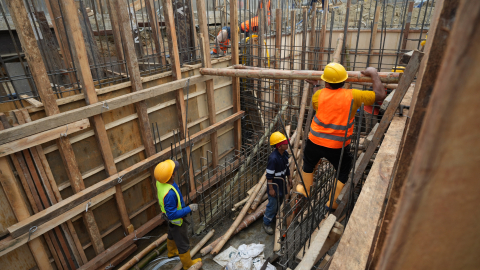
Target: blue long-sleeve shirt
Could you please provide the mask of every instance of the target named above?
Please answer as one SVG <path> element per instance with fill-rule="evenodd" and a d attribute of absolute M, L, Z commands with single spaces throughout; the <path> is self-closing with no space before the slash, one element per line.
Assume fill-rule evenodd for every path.
<path fill-rule="evenodd" d="M 182 208 L 181 210 L 177 210 L 177 206 L 178 202 L 177 197 L 174 191 L 170 190 L 167 194 L 164 199 L 164 208 L 166 212 L 166 214 L 169 220 L 173 220 L 175 219 L 182 218 L 192 211 L 191 210 L 190 207 L 185 207 L 185 202 L 184 202 L 182 194 L 177 184 L 173 183 L 172 185 L 176 190 L 179 194 Z"/>
<path fill-rule="evenodd" d="M 275 191 L 279 196 L 283 196 L 284 190 L 284 186 L 285 182 L 279 179 L 275 179 L 275 177 L 280 177 L 286 180 L 286 176 L 290 176 L 289 163 L 288 161 L 289 157 L 287 150 L 281 155 L 276 148 L 269 156 L 268 161 L 266 172 L 266 176 L 267 180 L 272 180 L 272 182 L 277 184 L 280 190 L 278 192 L 276 185 L 272 185 Z"/>

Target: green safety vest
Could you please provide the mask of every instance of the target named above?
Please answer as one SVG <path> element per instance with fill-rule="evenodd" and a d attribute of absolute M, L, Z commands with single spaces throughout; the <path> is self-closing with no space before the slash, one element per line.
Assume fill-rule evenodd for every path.
<path fill-rule="evenodd" d="M 177 206 L 177 210 L 181 210 L 182 209 L 180 196 L 177 191 L 171 184 L 163 183 L 156 181 L 157 193 L 158 198 L 161 209 L 162 212 L 166 214 L 166 212 L 164 208 L 164 199 L 170 190 L 173 190 L 177 196 L 177 202 L 178 200 Z M 170 224 L 171 223 L 175 225 L 180 226 L 183 224 L 183 218 L 179 218 L 174 220 L 170 220 Z"/>

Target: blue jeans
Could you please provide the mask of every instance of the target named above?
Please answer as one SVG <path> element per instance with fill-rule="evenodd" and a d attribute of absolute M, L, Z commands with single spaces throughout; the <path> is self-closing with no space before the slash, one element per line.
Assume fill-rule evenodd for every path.
<path fill-rule="evenodd" d="M 280 200 L 278 204 L 277 203 L 277 196 L 273 197 L 269 195 L 268 196 L 268 202 L 265 213 L 263 219 L 264 224 L 267 226 L 269 226 L 272 222 L 272 220 L 276 217 L 277 211 L 277 207 L 281 207 L 280 206 L 283 201 L 283 196 L 280 196 L 279 199 Z"/>

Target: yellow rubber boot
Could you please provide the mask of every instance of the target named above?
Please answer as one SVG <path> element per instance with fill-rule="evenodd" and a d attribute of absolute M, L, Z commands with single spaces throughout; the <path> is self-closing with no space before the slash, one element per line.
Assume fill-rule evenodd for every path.
<path fill-rule="evenodd" d="M 168 254 L 168 258 L 172 258 L 172 257 L 180 255 L 174 240 L 167 239 L 167 246 Z"/>
<path fill-rule="evenodd" d="M 183 266 L 183 269 L 186 270 L 196 263 L 202 261 L 201 258 L 200 258 L 193 260 L 191 258 L 190 251 L 189 249 L 186 253 L 180 254 L 179 255 L 181 261 Z"/>
<path fill-rule="evenodd" d="M 337 199 L 345 184 L 344 184 L 338 180 L 337 181 L 336 188 L 334 197 L 334 201 L 332 205 L 332 209 L 335 210 L 338 206 L 337 202 L 336 204 L 336 199 Z M 326 204 L 326 207 L 329 208 L 330 206 L 330 199 L 329 200 Z M 331 199 L 331 194 L 330 192 L 329 199 L 330 197 Z"/>
<path fill-rule="evenodd" d="M 310 192 L 310 187 L 312 186 L 313 182 L 313 173 L 306 173 L 302 171 L 302 176 L 305 186 L 306 187 L 308 192 Z M 296 187 L 296 191 L 303 194 L 306 198 L 307 197 L 307 193 L 305 191 L 304 187 L 300 182 Z"/>

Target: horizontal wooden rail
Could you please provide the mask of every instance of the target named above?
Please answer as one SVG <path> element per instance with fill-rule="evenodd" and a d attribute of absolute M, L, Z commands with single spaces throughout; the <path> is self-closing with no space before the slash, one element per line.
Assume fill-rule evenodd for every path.
<path fill-rule="evenodd" d="M 92 206 L 94 205 L 93 198 L 119 184 L 119 176 L 123 180 L 128 179 L 145 170 L 155 165 L 170 155 L 170 149 L 166 149 L 158 153 L 92 186 L 85 189 L 80 192 L 28 218 L 23 221 L 13 225 L 7 229 L 13 238 L 24 238 L 27 240 L 30 228 L 36 225 L 37 229 L 36 233 L 31 234 L 30 239 L 37 237 L 42 233 L 54 227 L 46 228 L 44 224 L 54 219 L 58 221 L 52 225 L 57 226 L 62 223 L 71 218 L 71 216 L 67 217 L 61 215 L 72 209 L 76 209 L 75 215 L 81 213 L 86 207 L 80 204 L 92 199 Z M 204 129 L 191 136 L 189 142 L 183 140 L 177 144 L 177 147 L 186 147 L 188 143 L 194 143 L 199 141 L 219 129 L 239 119 L 243 116 L 244 112 L 240 111 L 219 122 Z M 6 249 L 13 250 L 10 245 L 5 245 L 2 240 L 0 244 L 0 256 L 5 253 Z M 79 204 L 82 207 L 78 208 Z"/>
<path fill-rule="evenodd" d="M 78 121 L 64 127 L 59 127 L 29 136 L 15 141 L 0 145 L 0 157 L 4 156 L 45 143 L 59 138 L 62 136 L 66 136 L 84 129 L 90 126 L 88 119 L 85 119 Z"/>
<path fill-rule="evenodd" d="M 309 79 L 310 80 L 321 80 L 321 76 L 323 75 L 323 71 L 305 70 L 280 70 L 274 69 L 254 68 L 243 66 L 239 66 L 235 65 L 234 69 L 220 68 L 201 68 L 199 72 L 203 75 L 224 76 L 246 78 L 284 79 L 297 80 Z M 398 83 L 401 73 L 387 72 L 378 72 L 380 79 L 383 83 Z M 347 82 L 372 82 L 371 77 L 363 75 L 360 71 L 349 71 Z"/>
<path fill-rule="evenodd" d="M 214 79 L 210 76 L 195 75 L 187 78 L 167 83 L 131 93 L 76 109 L 57 114 L 8 129 L 0 131 L 0 144 L 4 144 L 13 141 L 54 128 L 72 123 L 73 122 L 97 115 L 107 111 L 115 109 L 167 93 L 186 87 L 187 83 L 191 85 Z"/>

